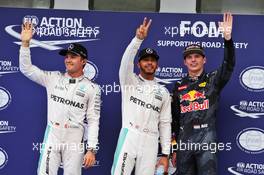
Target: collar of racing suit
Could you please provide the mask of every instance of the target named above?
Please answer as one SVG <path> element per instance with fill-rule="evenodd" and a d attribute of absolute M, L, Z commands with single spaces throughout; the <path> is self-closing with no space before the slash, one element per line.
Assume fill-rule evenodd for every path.
<path fill-rule="evenodd" d="M 188 74 L 187 76 L 190 81 L 195 81 L 199 80 L 206 74 L 204 70 L 199 76 L 192 77 Z"/>
<path fill-rule="evenodd" d="M 156 83 L 157 81 L 156 77 L 155 76 L 153 80 L 148 80 L 144 78 L 143 78 L 141 74 L 138 75 L 140 80 L 147 83 Z"/>
<path fill-rule="evenodd" d="M 76 83 L 81 81 L 85 78 L 84 74 L 76 78 L 71 77 L 66 71 L 65 76 L 66 77 L 69 79 L 69 83 Z"/>

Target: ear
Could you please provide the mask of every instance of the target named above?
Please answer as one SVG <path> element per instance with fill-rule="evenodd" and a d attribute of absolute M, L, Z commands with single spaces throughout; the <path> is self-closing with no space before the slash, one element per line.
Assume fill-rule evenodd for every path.
<path fill-rule="evenodd" d="M 140 70 L 140 63 L 138 61 L 137 66 Z"/>
<path fill-rule="evenodd" d="M 184 61 L 184 65 L 187 66 L 186 61 L 186 59 L 182 60 Z"/>
<path fill-rule="evenodd" d="M 207 60 L 205 56 L 204 59 L 204 64 L 205 64 Z"/>
<path fill-rule="evenodd" d="M 158 62 L 157 62 L 155 70 L 156 71 L 159 66 Z"/>

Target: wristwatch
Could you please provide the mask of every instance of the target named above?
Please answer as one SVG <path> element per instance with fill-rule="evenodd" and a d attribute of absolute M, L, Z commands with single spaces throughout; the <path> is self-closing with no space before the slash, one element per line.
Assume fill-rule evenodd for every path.
<path fill-rule="evenodd" d="M 87 151 L 89 151 L 93 153 L 93 154 L 97 154 L 97 149 L 93 148 L 88 148 Z"/>

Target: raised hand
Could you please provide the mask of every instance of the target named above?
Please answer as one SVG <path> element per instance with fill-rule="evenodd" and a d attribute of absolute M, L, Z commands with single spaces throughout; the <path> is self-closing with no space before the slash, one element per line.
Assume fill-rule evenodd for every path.
<path fill-rule="evenodd" d="M 232 31 L 233 17 L 231 13 L 224 13 L 223 18 L 223 22 L 219 22 L 219 27 L 220 31 L 223 31 L 224 37 L 226 40 L 230 40 L 231 38 Z"/>
<path fill-rule="evenodd" d="M 32 39 L 33 35 L 33 25 L 31 23 L 27 22 L 23 24 L 22 25 L 21 36 L 22 46 L 25 47 L 29 47 L 30 40 Z"/>
<path fill-rule="evenodd" d="M 137 38 L 142 40 L 146 38 L 147 37 L 149 28 L 152 22 L 151 18 L 150 20 L 146 20 L 148 19 L 145 17 L 142 24 L 137 28 L 136 32 L 136 36 Z"/>

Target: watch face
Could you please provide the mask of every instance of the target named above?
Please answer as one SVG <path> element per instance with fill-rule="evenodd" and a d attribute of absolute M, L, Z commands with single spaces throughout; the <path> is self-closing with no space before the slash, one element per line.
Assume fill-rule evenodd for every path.
<path fill-rule="evenodd" d="M 97 153 L 97 150 L 93 149 L 90 151 L 95 154 Z"/>
<path fill-rule="evenodd" d="M 89 151 L 93 153 L 94 154 L 98 153 L 97 152 L 97 150 L 93 148 L 88 148 L 87 151 Z"/>

